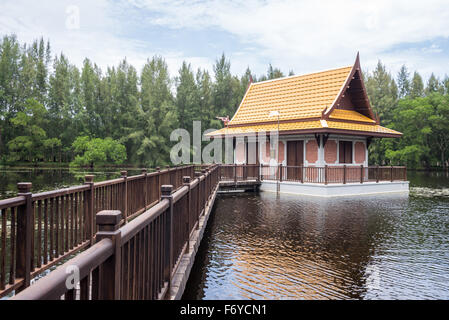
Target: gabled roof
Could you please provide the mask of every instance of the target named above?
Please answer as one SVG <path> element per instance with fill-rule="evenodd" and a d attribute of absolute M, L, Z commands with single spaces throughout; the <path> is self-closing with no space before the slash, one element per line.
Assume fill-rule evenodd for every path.
<path fill-rule="evenodd" d="M 276 110 L 280 112 L 280 120 L 285 120 L 311 118 L 320 118 L 324 108 L 330 108 L 340 91 L 343 84 L 351 71 L 352 67 L 342 68 L 305 75 L 288 77 L 251 84 L 239 108 L 234 116 L 231 120 L 230 125 L 253 123 L 269 121 L 274 121 L 268 116 L 271 111 Z"/>
<path fill-rule="evenodd" d="M 318 132 L 329 132 L 347 134 L 357 134 L 369 136 L 390 137 L 402 136 L 400 132 L 386 128 L 380 126 L 371 108 L 362 76 L 359 55 L 358 53 L 356 60 L 353 66 L 346 67 L 304 75 L 292 76 L 250 84 L 244 97 L 236 113 L 229 123 L 228 127 L 208 134 L 209 136 L 236 135 L 262 131 L 277 130 L 278 117 L 270 117 L 270 112 L 279 111 L 279 131 L 283 134 Z"/>

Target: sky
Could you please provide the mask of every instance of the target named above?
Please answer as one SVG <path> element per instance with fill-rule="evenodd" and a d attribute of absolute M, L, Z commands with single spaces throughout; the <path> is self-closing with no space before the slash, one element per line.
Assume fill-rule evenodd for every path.
<path fill-rule="evenodd" d="M 147 59 L 157 54 L 165 58 L 172 76 L 176 76 L 178 70 L 184 60 L 190 63 L 194 69 L 203 68 L 212 72 L 214 62 L 224 53 L 231 62 L 231 73 L 241 76 L 248 66 L 257 75 L 265 74 L 270 63 L 287 74 L 292 69 L 296 75 L 352 65 L 359 51 L 363 70 L 372 71 L 380 59 L 394 77 L 404 63 L 412 73 L 415 69 L 427 79 L 433 71 L 440 79 L 449 74 L 449 4 L 447 0 L 406 1 L 336 0 L 305 1 L 295 0 L 234 0 L 230 1 L 198 0 L 154 0 L 39 0 L 0 0 L 0 35 L 16 34 L 20 41 L 29 43 L 40 37 L 50 41 L 53 54 L 64 53 L 72 63 L 80 66 L 86 56 L 103 68 L 116 65 L 125 58 L 140 71 Z"/>

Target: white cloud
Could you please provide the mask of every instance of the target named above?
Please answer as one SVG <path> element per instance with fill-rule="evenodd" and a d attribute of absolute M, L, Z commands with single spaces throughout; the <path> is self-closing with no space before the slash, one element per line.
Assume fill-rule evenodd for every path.
<path fill-rule="evenodd" d="M 407 0 L 391 1 L 387 0 L 363 1 L 355 0 L 295 1 L 291 0 L 277 1 L 265 1 L 247 0 L 227 2 L 219 1 L 177 1 L 173 4 L 169 1 L 135 0 L 132 4 L 150 11 L 159 13 L 158 18 L 149 22 L 171 28 L 183 28 L 200 29 L 217 27 L 238 36 L 242 42 L 261 47 L 258 55 L 286 69 L 293 68 L 297 71 L 305 72 L 319 69 L 351 64 L 357 51 L 361 52 L 362 60 L 372 62 L 366 67 L 373 68 L 376 60 L 389 56 L 384 53 L 398 44 L 409 43 L 417 43 L 440 37 L 449 38 L 449 7 L 446 0 L 413 1 Z M 404 54 L 407 58 L 407 51 L 401 52 L 395 51 L 399 55 Z"/>
<path fill-rule="evenodd" d="M 360 51 L 364 69 L 373 69 L 379 58 L 395 73 L 402 63 L 406 63 L 412 70 L 416 68 L 426 76 L 430 70 L 440 74 L 449 73 L 449 65 L 443 49 L 432 39 L 449 39 L 449 7 L 446 0 L 411 1 L 363 0 L 332 0 L 314 1 L 278 0 L 190 1 L 125 0 L 119 1 L 97 0 L 62 0 L 58 1 L 44 0 L 38 2 L 23 0 L 1 0 L 0 5 L 0 34 L 16 33 L 22 42 L 29 42 L 41 36 L 50 39 L 54 53 L 64 52 L 78 66 L 86 56 L 103 67 L 116 64 L 125 57 L 140 70 L 146 59 L 156 54 L 162 55 L 167 60 L 171 74 L 175 75 L 183 60 L 191 62 L 194 68 L 201 67 L 211 70 L 216 56 L 208 56 L 200 50 L 203 43 L 192 44 L 198 47 L 196 51 L 185 54 L 182 49 L 165 46 L 157 48 L 153 45 L 160 39 L 145 39 L 134 35 L 133 30 L 126 29 L 126 19 L 133 21 L 132 8 L 142 14 L 136 24 L 143 30 L 158 27 L 175 31 L 189 32 L 220 30 L 233 35 L 238 49 L 225 54 L 232 60 L 232 72 L 242 74 L 248 65 L 257 74 L 265 73 L 269 62 L 287 72 L 292 68 L 297 74 L 353 64 L 356 52 Z M 74 4 L 80 9 L 79 29 L 67 29 L 67 8 Z M 208 39 L 217 49 L 223 46 L 215 36 L 214 31 L 210 31 Z M 423 48 L 403 44 L 417 44 L 427 42 Z"/>

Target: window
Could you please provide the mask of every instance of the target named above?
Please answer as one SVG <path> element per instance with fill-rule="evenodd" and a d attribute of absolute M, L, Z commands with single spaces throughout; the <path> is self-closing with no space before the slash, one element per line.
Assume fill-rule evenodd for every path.
<path fill-rule="evenodd" d="M 339 163 L 352 163 L 352 142 L 350 141 L 340 141 L 339 144 Z"/>

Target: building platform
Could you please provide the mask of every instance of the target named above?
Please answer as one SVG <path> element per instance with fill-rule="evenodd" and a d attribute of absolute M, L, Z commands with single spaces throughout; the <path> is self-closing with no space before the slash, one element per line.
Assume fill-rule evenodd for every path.
<path fill-rule="evenodd" d="M 409 193 L 409 181 L 377 182 L 379 183 L 374 182 L 354 183 L 340 184 L 342 183 L 328 184 L 305 183 L 282 181 L 284 182 L 279 182 L 280 186 L 280 193 L 296 194 L 301 195 L 325 197 L 352 196 L 375 194 L 396 193 Z M 274 180 L 264 180 L 259 187 L 261 191 L 276 192 L 278 182 Z"/>

